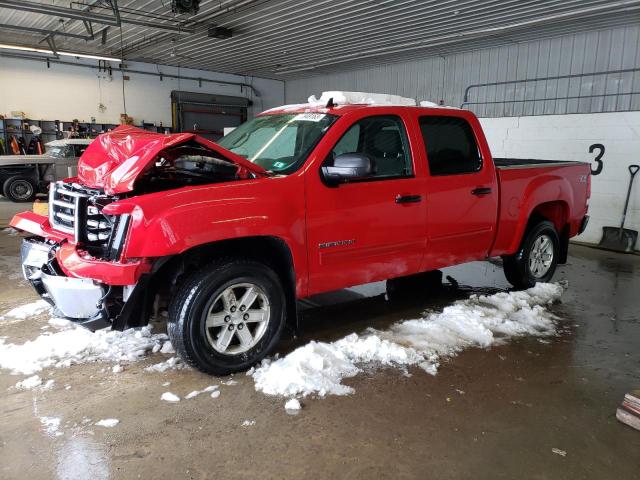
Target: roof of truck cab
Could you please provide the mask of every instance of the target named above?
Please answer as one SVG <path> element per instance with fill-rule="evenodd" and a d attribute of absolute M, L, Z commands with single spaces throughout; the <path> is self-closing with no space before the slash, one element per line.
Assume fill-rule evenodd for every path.
<path fill-rule="evenodd" d="M 439 106 L 414 106 L 383 104 L 354 104 L 338 105 L 328 108 L 322 105 L 306 103 L 304 104 L 297 104 L 285 105 L 277 107 L 261 112 L 260 115 L 284 114 L 301 113 L 320 113 L 341 116 L 357 110 L 368 109 L 382 109 L 417 110 L 425 112 L 443 111 L 444 110 L 454 112 L 471 112 L 453 107 Z"/>

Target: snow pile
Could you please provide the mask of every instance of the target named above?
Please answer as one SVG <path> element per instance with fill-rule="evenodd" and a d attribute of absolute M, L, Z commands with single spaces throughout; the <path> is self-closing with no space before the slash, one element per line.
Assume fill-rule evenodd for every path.
<path fill-rule="evenodd" d="M 96 426 L 99 426 L 107 428 L 112 428 L 119 424 L 119 420 L 117 419 L 110 418 L 108 419 L 103 419 L 95 423 Z"/>
<path fill-rule="evenodd" d="M 256 424 L 255 420 L 244 420 L 242 424 L 243 427 L 252 426 Z"/>
<path fill-rule="evenodd" d="M 10 310 L 3 315 L 0 319 L 1 320 L 5 318 L 10 318 L 19 320 L 23 320 L 29 317 L 35 316 L 50 310 L 52 305 L 43 300 L 38 300 L 38 301 L 17 307 Z"/>
<path fill-rule="evenodd" d="M 416 364 L 432 375 L 437 372 L 440 359 L 453 356 L 465 348 L 474 347 L 487 347 L 504 342 L 509 338 L 528 335 L 537 336 L 548 336 L 556 334 L 555 316 L 544 307 L 560 298 L 564 288 L 558 284 L 540 284 L 525 291 L 515 292 L 503 292 L 488 296 L 473 295 L 469 299 L 456 302 L 439 313 L 430 313 L 424 318 L 400 322 L 383 331 L 368 329 L 363 335 L 351 334 L 335 342 L 329 343 L 312 341 L 278 360 L 264 360 L 261 366 L 252 373 L 256 390 L 272 395 L 294 396 L 316 394 L 323 397 L 328 394 L 343 395 L 353 393 L 353 388 L 342 384 L 342 380 L 357 375 L 361 370 L 361 364 L 365 363 L 404 368 Z"/>
<path fill-rule="evenodd" d="M 60 436 L 64 433 L 59 431 L 59 427 L 62 419 L 55 417 L 50 417 L 44 416 L 39 418 L 42 426 L 47 434 L 53 436 Z"/>
<path fill-rule="evenodd" d="M 172 403 L 175 403 L 180 401 L 180 397 L 176 395 L 171 392 L 164 392 L 161 396 L 161 400 Z"/>
<path fill-rule="evenodd" d="M 162 373 L 168 370 L 173 369 L 181 369 L 186 368 L 186 366 L 179 357 L 174 356 L 164 361 L 150 366 L 145 368 L 145 371 L 150 372 L 157 372 Z"/>
<path fill-rule="evenodd" d="M 211 385 L 204 388 L 206 389 L 200 390 L 195 390 L 191 392 L 185 396 L 185 399 L 189 399 L 194 398 L 202 393 L 214 392 L 212 394 L 217 392 L 219 396 L 218 386 L 216 385 Z"/>
<path fill-rule="evenodd" d="M 308 98 L 308 102 L 313 106 L 321 105 L 322 106 L 326 105 L 330 99 L 333 99 L 333 103 L 339 105 L 361 104 L 383 106 L 415 106 L 416 102 L 414 98 L 409 98 L 396 95 L 362 92 L 336 91 L 326 91 L 321 94 L 320 98 L 316 98 L 314 94 Z"/>
<path fill-rule="evenodd" d="M 288 412 L 296 412 L 298 411 L 302 408 L 300 403 L 298 399 L 294 398 L 292 398 L 285 403 L 285 410 Z"/>
<path fill-rule="evenodd" d="M 35 388 L 42 385 L 42 379 L 38 375 L 34 375 L 27 378 L 15 384 L 15 388 L 20 389 L 27 390 Z"/>
<path fill-rule="evenodd" d="M 5 339 L 0 339 L 0 368 L 8 369 L 14 374 L 23 374 L 30 375 L 49 367 L 67 367 L 73 364 L 101 361 L 111 362 L 132 361 L 139 360 L 158 345 L 162 346 L 167 340 L 166 334 L 152 334 L 150 325 L 139 329 L 130 329 L 122 332 L 105 329 L 92 332 L 82 327 L 72 326 L 73 327 L 54 333 L 44 333 L 33 340 L 20 344 L 5 343 Z"/>

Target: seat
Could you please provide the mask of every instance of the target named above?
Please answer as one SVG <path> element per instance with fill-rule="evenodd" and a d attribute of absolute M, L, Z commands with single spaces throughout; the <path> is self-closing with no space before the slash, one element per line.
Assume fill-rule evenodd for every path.
<path fill-rule="evenodd" d="M 404 175 L 406 170 L 406 165 L 400 133 L 397 129 L 381 130 L 372 137 L 372 144 L 368 152 L 375 164 L 377 176 L 391 176 Z"/>

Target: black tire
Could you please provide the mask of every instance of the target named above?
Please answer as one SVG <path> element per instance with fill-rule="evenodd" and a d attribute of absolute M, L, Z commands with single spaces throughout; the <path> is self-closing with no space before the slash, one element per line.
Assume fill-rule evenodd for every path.
<path fill-rule="evenodd" d="M 261 263 L 252 260 L 227 258 L 210 264 L 186 278 L 170 302 L 167 329 L 170 340 L 181 358 L 188 364 L 205 373 L 217 375 L 224 375 L 245 370 L 263 359 L 278 343 L 285 322 L 286 312 L 285 294 L 279 277 L 273 270 Z M 265 331 L 255 345 L 245 352 L 230 354 L 222 353 L 214 348 L 210 340 L 215 331 L 205 325 L 205 318 L 214 304 L 215 300 L 228 288 L 239 284 L 252 284 L 259 287 L 269 301 L 269 315 Z M 235 333 L 233 339 L 239 343 L 239 335 Z M 246 330 L 251 331 L 247 323 Z M 221 327 L 220 332 L 226 327 Z"/>
<path fill-rule="evenodd" d="M 538 281 L 543 282 L 547 282 L 552 278 L 557 266 L 560 253 L 560 244 L 559 237 L 554 224 L 548 221 L 542 221 L 530 227 L 526 231 L 519 250 L 515 254 L 503 257 L 503 269 L 507 280 L 515 287 L 519 289 L 524 289 L 533 287 Z M 530 259 L 537 240 L 544 236 L 551 240 L 553 251 L 550 265 L 546 267 L 544 273 L 539 274 L 535 274 L 530 267 Z"/>
<path fill-rule="evenodd" d="M 17 203 L 24 202 L 30 202 L 34 200 L 38 191 L 37 185 L 31 178 L 21 175 L 17 175 L 10 177 L 4 182 L 3 189 L 3 195 L 12 201 Z"/>

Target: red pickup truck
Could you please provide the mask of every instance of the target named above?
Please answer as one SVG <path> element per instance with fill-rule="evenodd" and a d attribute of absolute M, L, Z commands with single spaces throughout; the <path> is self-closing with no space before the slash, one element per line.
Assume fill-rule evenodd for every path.
<path fill-rule="evenodd" d="M 39 294 L 57 308 L 57 313 L 87 327 L 122 329 L 145 325 L 158 301 L 169 303 L 168 335 L 184 361 L 207 373 L 224 374 L 248 368 L 274 349 L 286 322 L 296 317 L 296 299 L 368 282 L 414 276 L 448 266 L 491 257 L 503 257 L 506 277 L 515 287 L 524 288 L 551 278 L 558 263 L 566 262 L 569 239 L 584 230 L 590 189 L 590 165 L 573 162 L 493 158 L 477 118 L 471 112 L 455 109 L 400 106 L 336 105 L 331 101 L 326 105 L 306 105 L 283 107 L 263 113 L 215 143 L 191 133 L 160 135 L 125 126 L 97 138 L 80 159 L 77 177 L 51 184 L 48 218 L 28 211 L 14 216 L 11 226 L 34 235 L 22 242 L 23 273 Z"/>

